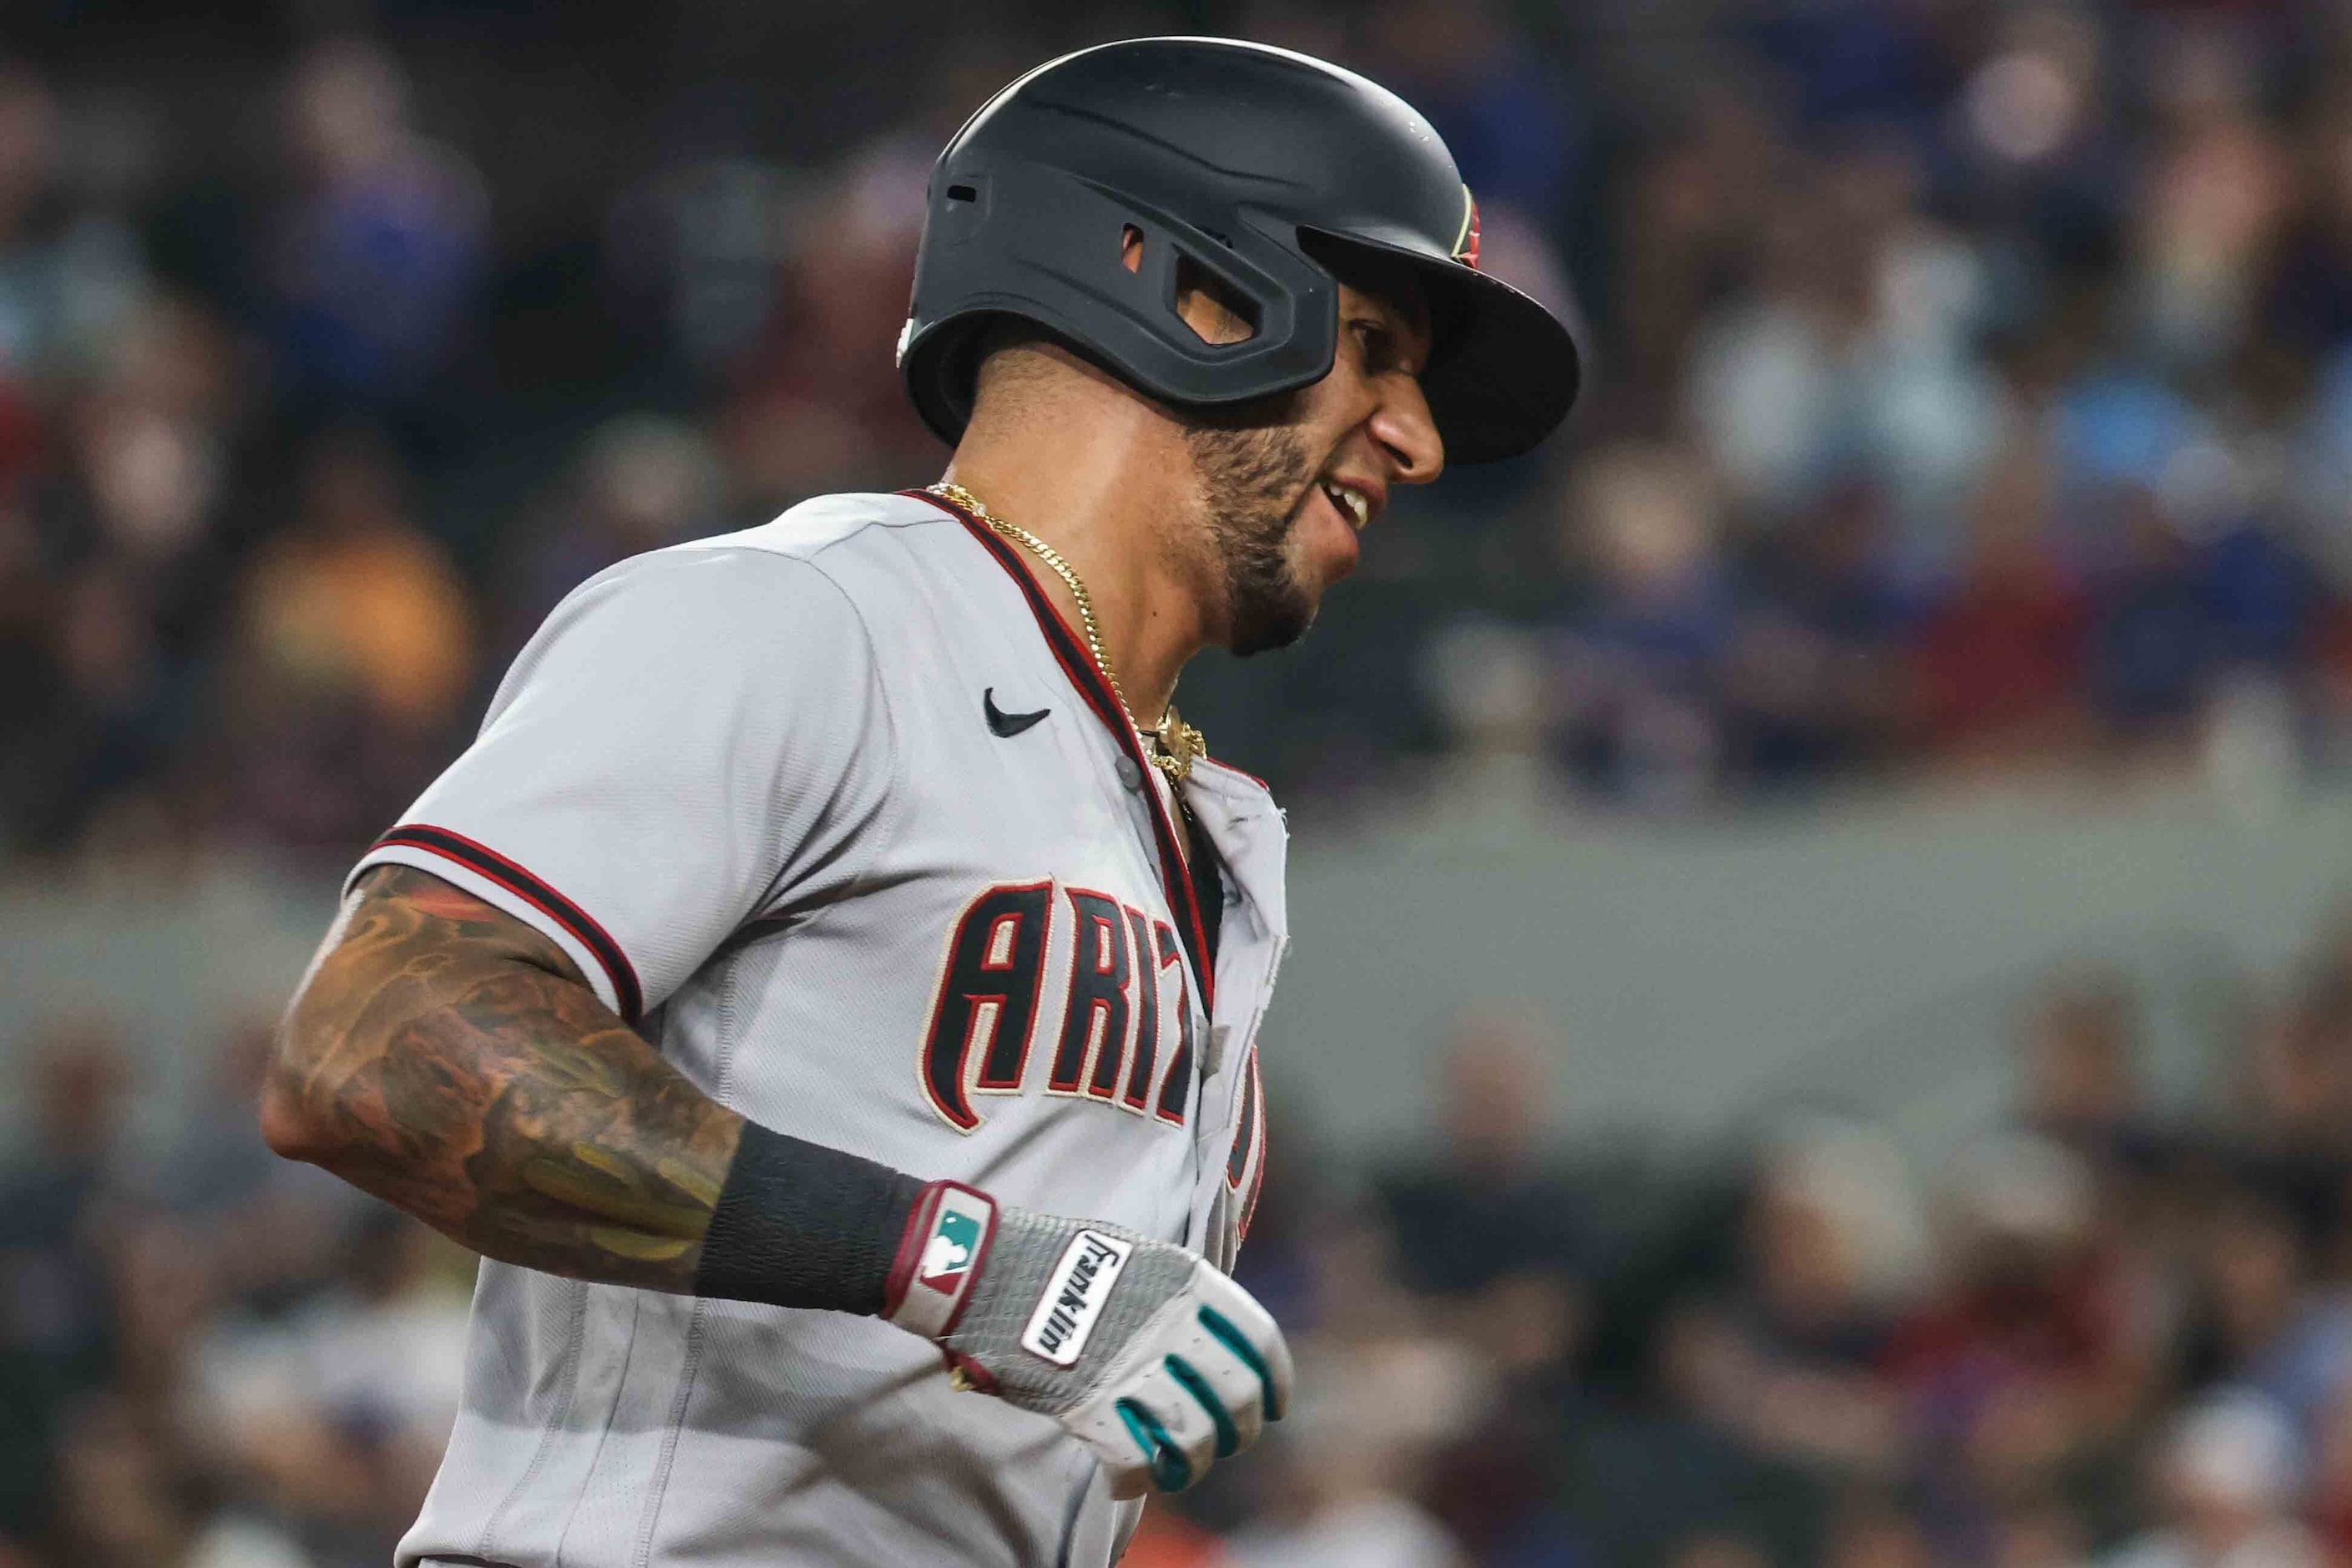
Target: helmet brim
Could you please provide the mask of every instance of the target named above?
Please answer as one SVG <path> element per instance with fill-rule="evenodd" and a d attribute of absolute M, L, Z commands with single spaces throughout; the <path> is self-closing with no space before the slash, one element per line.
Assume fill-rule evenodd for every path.
<path fill-rule="evenodd" d="M 1450 258 L 1436 258 L 1423 250 L 1365 237 L 1308 229 L 1319 249 L 1391 258 L 1409 263 L 1427 290 L 1434 340 L 1431 362 L 1421 381 L 1450 464 L 1474 464 L 1516 458 L 1534 448 L 1558 427 L 1574 404 L 1580 380 L 1580 353 L 1569 329 L 1541 302 L 1498 279 Z"/>

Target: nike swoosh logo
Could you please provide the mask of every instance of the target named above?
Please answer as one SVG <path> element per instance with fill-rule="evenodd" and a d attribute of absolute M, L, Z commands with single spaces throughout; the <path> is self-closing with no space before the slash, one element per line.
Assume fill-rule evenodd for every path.
<path fill-rule="evenodd" d="M 1012 738 L 1028 730 L 1047 717 L 1051 711 L 1051 708 L 1044 708 L 1031 712 L 1007 713 L 1000 710 L 993 701 L 992 688 L 989 688 L 983 693 L 983 705 L 986 721 L 992 733 L 1002 738 Z"/>

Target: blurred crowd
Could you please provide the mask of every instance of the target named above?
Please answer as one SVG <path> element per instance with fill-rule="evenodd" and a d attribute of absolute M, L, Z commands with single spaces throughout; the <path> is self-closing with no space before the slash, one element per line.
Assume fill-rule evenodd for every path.
<path fill-rule="evenodd" d="M 2352 910 L 2277 982 L 2215 978 L 2195 1002 L 2200 1081 L 2156 1073 L 2142 994 L 2124 972 L 2067 963 L 2013 1000 L 2009 1110 L 1944 1155 L 1904 1144 L 1877 1109 L 1807 1098 L 1690 1145 L 1638 1128 L 1566 1131 L 1575 1055 L 1534 1012 L 1482 1010 L 1431 1045 L 1431 1136 L 1379 1152 L 1318 1147 L 1310 1079 L 1273 1072 L 1274 1164 L 1239 1276 L 1283 1321 L 1299 1359 L 1299 1399 L 1258 1452 L 1149 1511 L 1126 1568 L 2352 1568 Z M 317 1171 L 271 1158 L 251 1131 L 266 1026 L 233 1028 L 163 1131 L 126 1075 L 132 1043 L 96 1013 L 55 1018 L 16 1051 L 33 1140 L 0 1173 L 0 1568 L 381 1568 L 420 1501 L 459 1398 L 470 1258 Z"/>
<path fill-rule="evenodd" d="M 1441 128 L 1483 203 L 1486 263 L 1577 319 L 1590 365 L 1586 405 L 1549 451 L 1404 499 L 1307 650 L 1250 667 L 1205 658 L 1186 692 L 1219 749 L 1293 793 L 1404 792 L 1460 777 L 1449 761 L 1528 765 L 1570 795 L 1676 812 L 1864 778 L 2077 769 L 2277 791 L 2339 762 L 2352 721 L 2352 34 L 2339 6 L 2272 0 L 1698 0 L 1549 8 L 1483 0 L 1140 5 L 1112 16 L 1008 5 L 983 28 L 950 8 L 498 6 L 387 0 L 325 36 L 270 16 L 184 26 L 126 0 L 29 0 L 0 75 L 0 837 L 21 851 L 258 844 L 342 850 L 373 836 L 457 743 L 520 638 L 571 584 L 621 554 L 753 521 L 814 492 L 926 482 L 944 458 L 908 410 L 892 366 L 930 155 L 990 89 L 1050 51 L 1118 32 L 1221 27 L 1331 55 L 1395 85 Z"/>
<path fill-rule="evenodd" d="M 315 1169 L 278 1161 L 255 1136 L 254 1106 L 271 1037 L 266 1018 L 228 1033 L 201 1093 L 178 1110 L 167 1139 L 135 1135 L 125 1042 L 103 1017 L 58 1018 L 16 1056 L 34 1141 L 0 1176 L 0 1566 L 167 1568 L 383 1568 L 436 1468 L 459 1397 L 472 1256 Z"/>
<path fill-rule="evenodd" d="M 2120 971 L 2057 967 L 2013 1007 L 2010 1110 L 1946 1155 L 1925 1157 L 1853 1106 L 1777 1109 L 1713 1154 L 1558 1138 L 1562 1048 L 1538 1016 L 1469 1016 L 1432 1056 L 1439 1141 L 1423 1158 L 1349 1164 L 1284 1144 L 1240 1277 L 1270 1303 L 1300 1347 L 1302 1401 L 1261 1462 L 1231 1468 L 1151 1520 L 1137 1568 L 2329 1568 L 2352 1559 L 2352 915 L 2322 931 L 2290 979 L 2210 997 L 2200 1085 L 2158 1091 L 2138 992 Z"/>
<path fill-rule="evenodd" d="M 1325 805 L 1531 774 L 1570 799 L 1680 814 L 1874 780 L 1954 782 L 2024 770 L 2276 795 L 2352 757 L 2352 12 L 2315 0 L 1750 0 L 1005 5 L 984 29 L 954 8 L 378 0 L 180 23 L 134 0 L 25 0 L 0 27 L 0 858 L 262 848 L 342 856 L 383 828 L 461 742 L 507 658 L 562 593 L 615 558 L 761 520 L 805 495 L 926 482 L 945 455 L 908 410 L 891 363 L 931 154 L 984 94 L 1049 52 L 1120 33 L 1236 31 L 1360 65 L 1429 113 L 1481 197 L 1485 262 L 1580 322 L 1589 399 L 1551 450 L 1401 500 L 1305 649 L 1248 667 L 1204 658 L 1183 699 L 1220 752 Z M 2323 1568 L 2352 1554 L 2352 927 L 2322 931 L 2297 975 L 2232 999 L 2193 1105 L 2154 1092 L 2137 998 L 2119 975 L 2067 970 L 2019 1005 L 2011 1121 L 1933 1166 L 1850 1106 L 1771 1121 L 1736 1152 L 1560 1143 L 1555 1042 L 1537 1017 L 1477 1016 L 1432 1052 L 1440 1134 L 1419 1160 L 1326 1152 L 1277 1083 L 1273 1175 L 1241 1272 L 1296 1334 L 1306 1396 L 1264 1454 L 1148 1514 L 1134 1568 Z M 233 1029 L 171 1138 L 131 1135 L 126 1041 L 94 1010 L 0 1051 L 33 1139 L 0 1177 L 0 1568 L 378 1568 L 415 1509 L 455 1405 L 470 1260 L 433 1236 L 259 1147 L 250 1108 L 267 1025 Z"/>

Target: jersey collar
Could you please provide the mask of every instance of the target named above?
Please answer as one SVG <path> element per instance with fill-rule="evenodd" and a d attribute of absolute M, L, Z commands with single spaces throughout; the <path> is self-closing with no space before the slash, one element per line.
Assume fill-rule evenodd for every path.
<path fill-rule="evenodd" d="M 1206 757 L 1197 760 L 1186 790 L 1186 803 L 1207 840 L 1217 850 L 1224 879 L 1234 885 L 1256 919 L 1278 937 L 1286 935 L 1284 846 L 1288 837 L 1284 818 L 1263 781 Z"/>
<path fill-rule="evenodd" d="M 1120 749 L 1150 780 L 1151 768 L 1139 738 L 1098 664 L 1030 571 L 1015 547 L 974 516 L 948 500 L 924 489 L 907 489 L 899 494 L 927 502 L 956 519 L 1012 578 L 1027 601 L 1047 645 L 1083 701 L 1104 725 Z M 1145 791 L 1165 895 L 1199 985 L 1204 1011 L 1213 1012 L 1214 976 L 1206 960 L 1206 937 L 1202 913 L 1175 828 L 1159 790 Z"/>

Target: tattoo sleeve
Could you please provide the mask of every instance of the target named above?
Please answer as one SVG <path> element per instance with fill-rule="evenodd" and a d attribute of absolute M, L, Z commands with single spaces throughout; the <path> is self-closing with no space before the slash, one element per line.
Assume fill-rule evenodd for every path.
<path fill-rule="evenodd" d="M 265 1102 L 265 1122 L 280 1152 L 313 1161 L 485 1255 L 558 1274 L 677 1292 L 691 1289 L 705 1235 L 740 1135 L 741 1120 L 697 1089 L 599 1001 L 564 952 L 540 931 L 438 879 L 403 866 L 373 868 L 355 889 L 288 1014 Z"/>

